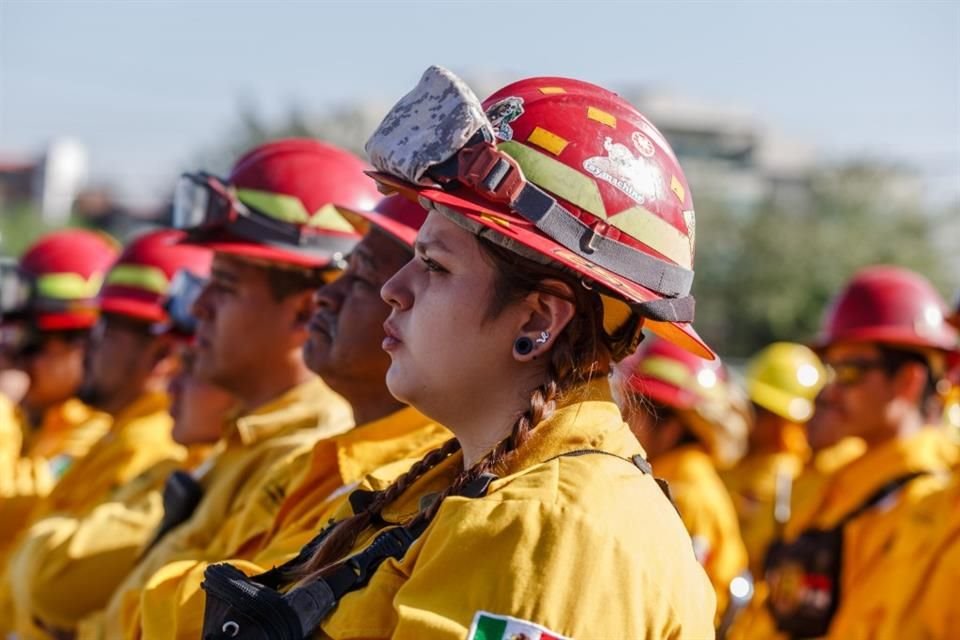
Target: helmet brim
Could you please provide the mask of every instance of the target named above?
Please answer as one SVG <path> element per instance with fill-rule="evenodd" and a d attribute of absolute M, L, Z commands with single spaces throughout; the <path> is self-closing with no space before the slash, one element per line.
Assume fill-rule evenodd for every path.
<path fill-rule="evenodd" d="M 417 230 L 390 218 L 376 211 L 369 211 L 342 207 L 338 207 L 341 213 L 356 227 L 362 229 L 371 225 L 383 231 L 406 246 L 413 247 L 417 234 Z"/>
<path fill-rule="evenodd" d="M 664 299 L 661 295 L 598 266 L 587 262 L 559 243 L 539 232 L 531 222 L 513 214 L 495 210 L 478 200 L 433 188 L 410 184 L 383 173 L 368 172 L 376 181 L 388 190 L 394 191 L 429 208 L 435 209 L 462 225 L 462 219 L 468 220 L 473 228 L 477 226 L 494 233 L 490 239 L 510 248 L 511 243 L 516 243 L 579 274 L 592 283 L 605 289 L 612 295 L 633 303 L 641 303 Z M 711 360 L 716 359 L 716 354 L 697 333 L 690 323 L 654 321 L 645 318 L 644 327 L 661 337 L 700 357 Z"/>
<path fill-rule="evenodd" d="M 124 297 L 107 295 L 100 299 L 100 312 L 120 315 L 151 323 L 164 322 L 167 318 L 166 313 L 158 303 L 141 300 L 136 300 Z"/>
<path fill-rule="evenodd" d="M 218 253 L 232 255 L 285 265 L 308 268 L 324 268 L 333 265 L 336 256 L 331 253 L 302 250 L 246 240 L 224 231 L 217 230 L 188 233 L 179 243 L 202 247 Z"/>

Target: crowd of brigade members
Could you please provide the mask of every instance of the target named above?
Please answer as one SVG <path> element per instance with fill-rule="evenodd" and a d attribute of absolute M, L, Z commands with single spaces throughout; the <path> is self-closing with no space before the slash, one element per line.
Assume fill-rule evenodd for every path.
<path fill-rule="evenodd" d="M 958 485 L 958 320 L 922 276 L 894 267 L 871 267 L 855 275 L 830 306 L 820 336 L 809 346 L 775 342 L 750 359 L 741 382 L 692 329 L 693 203 L 674 152 L 652 123 L 617 95 L 585 82 L 553 77 L 521 79 L 480 102 L 458 77 L 432 66 L 371 135 L 366 151 L 375 172 L 350 153 L 319 141 L 292 139 L 263 143 L 240 158 L 224 180 L 204 172 L 185 174 L 177 188 L 174 229 L 144 233 L 122 249 L 94 232 L 71 230 L 45 235 L 15 263 L 0 263 L 0 345 L 5 366 L 27 374 L 27 388 L 4 381 L 0 415 L 0 633 L 19 639 L 206 638 L 678 638 L 950 638 L 960 626 L 950 587 L 960 583 L 960 489 Z"/>

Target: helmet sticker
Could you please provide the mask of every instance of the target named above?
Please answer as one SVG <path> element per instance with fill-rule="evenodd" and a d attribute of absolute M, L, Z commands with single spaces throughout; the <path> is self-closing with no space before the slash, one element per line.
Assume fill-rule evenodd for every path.
<path fill-rule="evenodd" d="M 639 132 L 634 132 L 632 135 L 632 139 L 634 146 L 641 155 L 648 158 L 652 157 L 655 153 L 654 145 L 648 137 Z"/>
<path fill-rule="evenodd" d="M 641 205 L 649 198 L 658 198 L 663 188 L 659 172 L 655 166 L 635 156 L 627 146 L 612 141 L 611 137 L 605 137 L 603 145 L 608 155 L 588 158 L 583 162 L 584 169 L 596 178 L 609 183 Z"/>
<path fill-rule="evenodd" d="M 508 97 L 496 102 L 487 109 L 486 114 L 494 130 L 497 137 L 501 140 L 508 141 L 513 139 L 513 132 L 509 124 L 519 118 L 524 112 L 523 104 L 524 104 L 523 98 L 519 97 Z"/>

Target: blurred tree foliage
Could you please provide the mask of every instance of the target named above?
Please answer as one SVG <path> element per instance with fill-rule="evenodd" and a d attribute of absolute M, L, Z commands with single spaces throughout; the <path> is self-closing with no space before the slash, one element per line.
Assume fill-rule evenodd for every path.
<path fill-rule="evenodd" d="M 801 210 L 784 208 L 770 201 L 745 214 L 698 201 L 695 293 L 698 330 L 725 355 L 747 356 L 773 340 L 807 341 L 815 336 L 828 302 L 859 268 L 872 264 L 895 264 L 918 271 L 931 279 L 943 294 L 951 297 L 960 283 L 955 257 L 960 254 L 960 238 L 940 236 L 960 218 L 960 207 L 955 205 L 938 212 L 888 206 L 882 186 L 856 168 L 821 173 L 813 182 L 809 206 Z"/>
<path fill-rule="evenodd" d="M 898 264 L 926 274 L 951 303 L 960 281 L 960 203 L 939 211 L 921 210 L 916 199 L 896 197 L 887 181 L 889 174 L 869 163 L 825 170 L 813 177 L 806 202 L 786 204 L 773 199 L 745 210 L 732 208 L 706 196 L 697 196 L 697 249 L 695 286 L 698 331 L 726 357 L 745 358 L 773 340 L 805 341 L 814 337 L 828 302 L 859 267 L 878 263 Z M 387 110 L 385 106 L 358 106 L 347 105 L 310 119 L 297 109 L 279 122 L 269 122 L 250 107 L 242 109 L 240 122 L 228 147 L 208 155 L 208 167 L 227 172 L 231 161 L 244 151 L 268 139 L 289 136 L 308 136 L 330 141 L 363 156 L 363 143 Z"/>

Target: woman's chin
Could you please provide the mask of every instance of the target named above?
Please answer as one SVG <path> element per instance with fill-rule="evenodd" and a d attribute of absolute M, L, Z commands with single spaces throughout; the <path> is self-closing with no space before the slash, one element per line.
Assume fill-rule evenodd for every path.
<path fill-rule="evenodd" d="M 413 387 L 409 376 L 398 367 L 395 358 L 387 372 L 385 382 L 388 390 L 396 399 L 406 404 L 413 404 L 411 391 Z"/>

